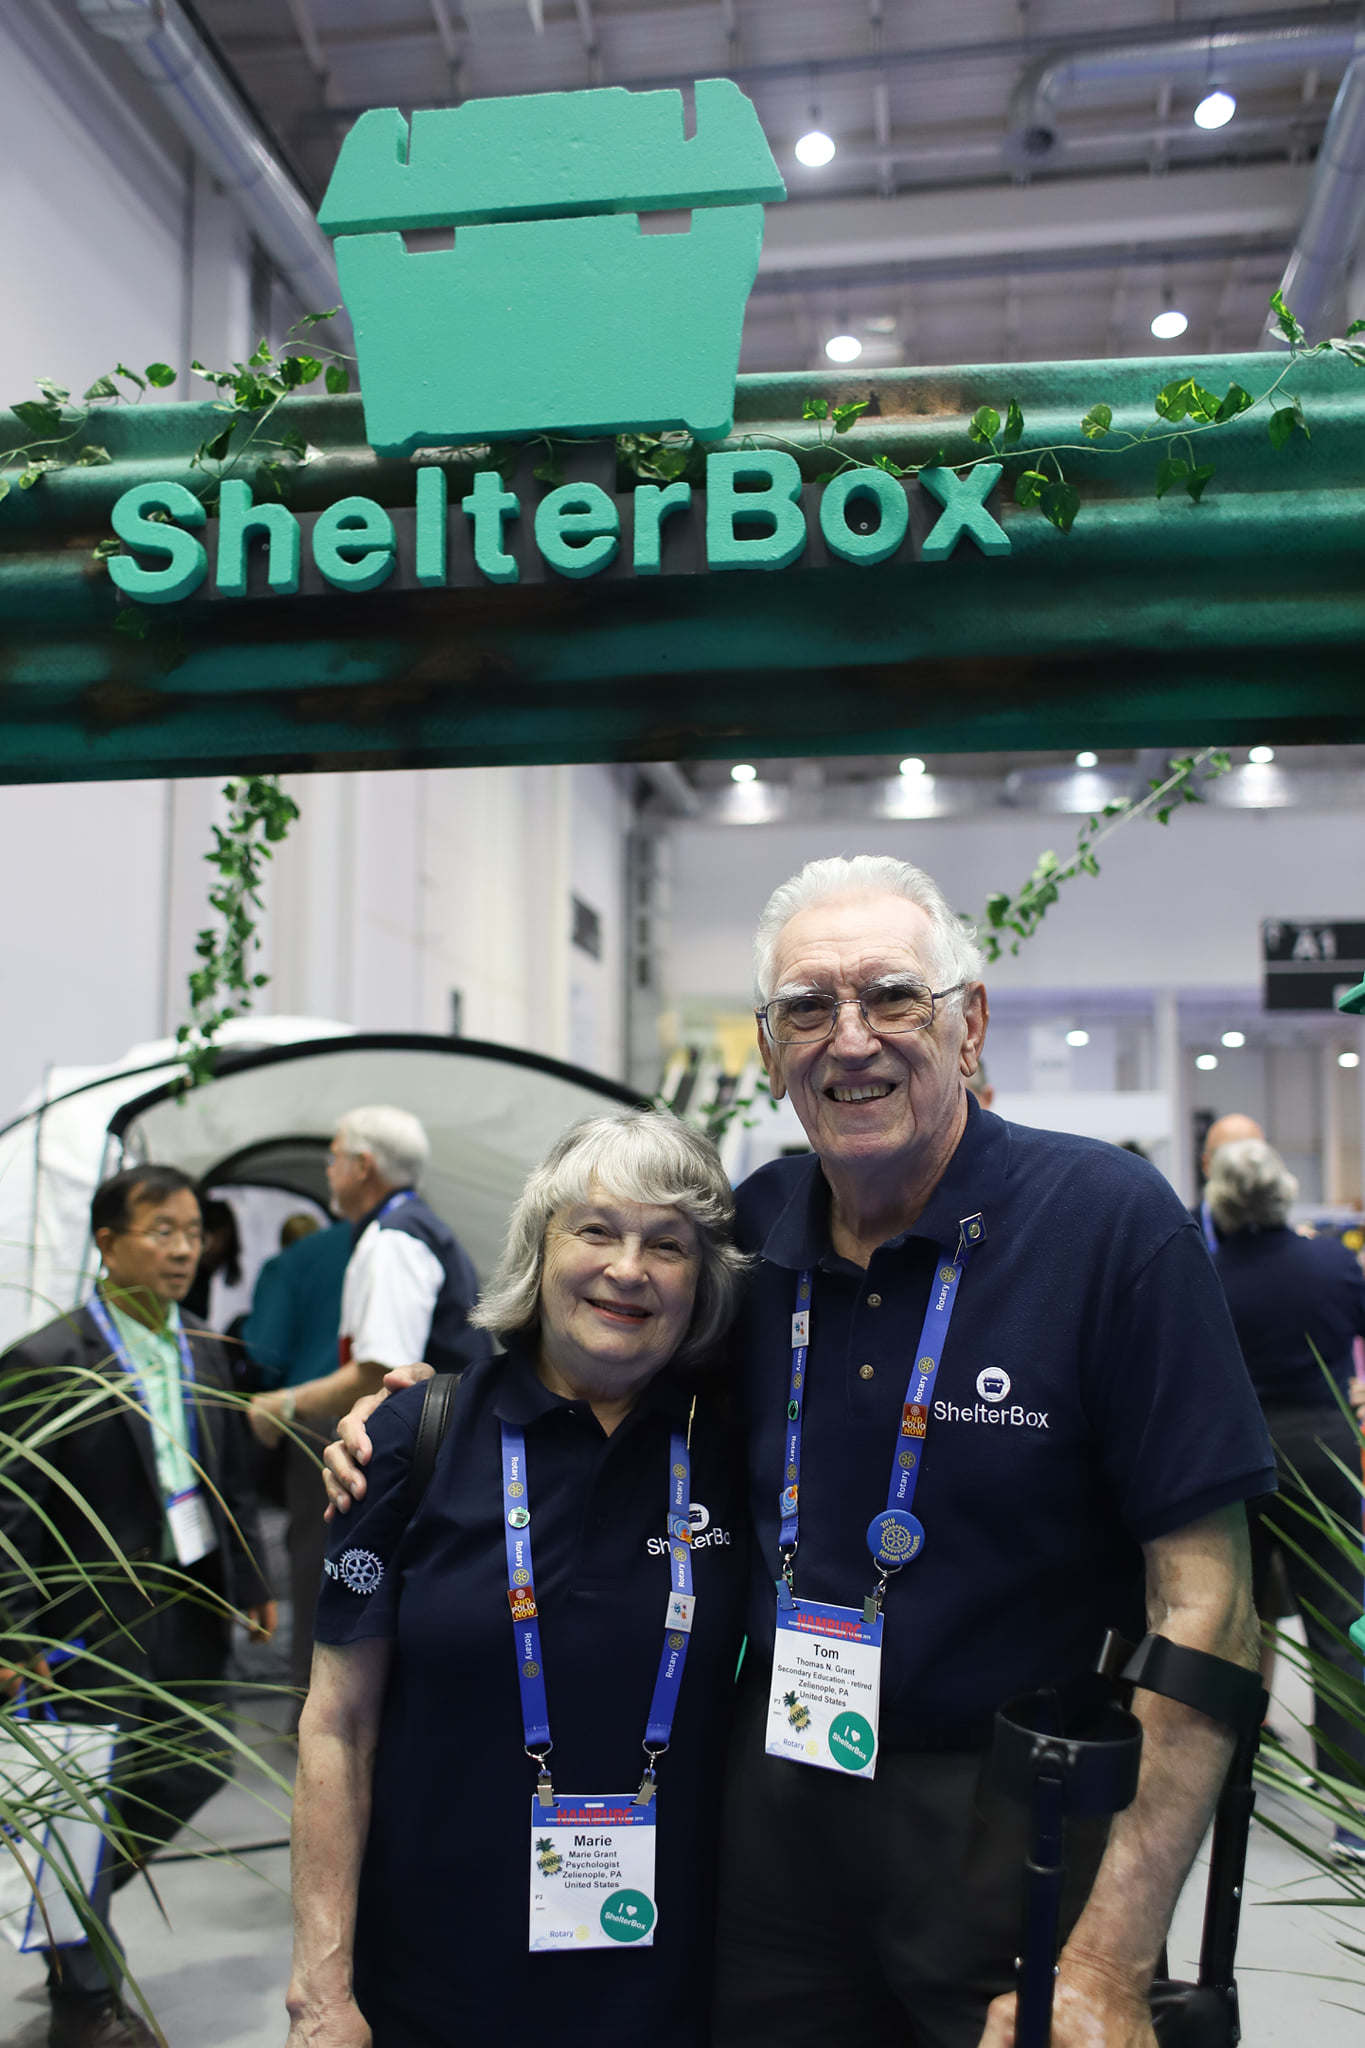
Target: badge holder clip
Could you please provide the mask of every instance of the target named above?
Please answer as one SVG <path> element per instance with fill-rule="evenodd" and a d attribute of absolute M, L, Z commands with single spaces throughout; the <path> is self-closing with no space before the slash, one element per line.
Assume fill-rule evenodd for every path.
<path fill-rule="evenodd" d="M 660 1757 L 668 1751 L 669 1743 L 646 1743 L 642 1745 L 647 1761 L 635 1802 L 636 1806 L 648 1806 L 653 1800 L 657 1791 L 657 1764 Z"/>
<path fill-rule="evenodd" d="M 536 1794 L 537 1803 L 543 1808 L 552 1809 L 556 1803 L 548 1762 L 552 1743 L 536 1748 L 526 1747 L 525 1753 L 537 1767 Z"/>

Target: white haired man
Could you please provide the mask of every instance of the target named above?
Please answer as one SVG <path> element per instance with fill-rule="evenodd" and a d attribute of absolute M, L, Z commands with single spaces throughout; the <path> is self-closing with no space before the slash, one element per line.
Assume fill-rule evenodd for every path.
<path fill-rule="evenodd" d="M 1003 2048 L 1011 2038 L 1027 1821 L 992 1785 L 989 1751 L 995 1709 L 1010 1696 L 1091 1671 L 1107 1628 L 1138 1637 L 1146 1624 L 1183 1643 L 1254 1669 L 1256 1646 L 1244 1501 L 1275 1490 L 1274 1461 L 1215 1276 L 1193 1220 L 1155 1169 L 1117 1148 L 1007 1124 L 968 1098 L 989 1018 L 978 950 L 927 874 L 896 860 L 863 857 L 814 862 L 772 896 L 756 934 L 759 1045 L 775 1096 L 790 1095 L 814 1153 L 764 1166 L 737 1193 L 737 1242 L 757 1257 L 735 1335 L 748 1447 L 755 1566 L 724 1825 L 715 2048 L 782 2041 L 784 2048 Z M 1112 1826 L 1068 1824 L 1069 1887 L 1053 2031 L 1054 2048 L 1154 2048 L 1146 1991 L 1230 1756 L 1231 1737 L 1197 1713 L 1139 1692 L 1146 1744 L 1137 1800 Z"/>

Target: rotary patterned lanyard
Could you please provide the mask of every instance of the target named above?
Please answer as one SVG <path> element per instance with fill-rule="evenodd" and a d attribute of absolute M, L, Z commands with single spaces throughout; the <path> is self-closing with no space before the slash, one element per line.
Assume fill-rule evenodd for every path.
<path fill-rule="evenodd" d="M 548 1807 L 556 1803 L 547 1760 L 552 1748 L 537 1607 L 534 1588 L 524 1431 L 504 1422 L 501 1427 L 508 1588 L 522 1709 L 526 1753 L 538 1767 L 536 1794 L 539 1804 Z M 667 1528 L 669 1542 L 670 1584 L 663 1643 L 643 1744 L 646 1762 L 636 1804 L 647 1805 L 655 1794 L 657 1761 L 668 1749 L 695 1611 L 691 1556 L 689 1431 L 671 1433 Z"/>
<path fill-rule="evenodd" d="M 979 1214 L 961 1220 L 956 1249 L 938 1248 L 933 1283 L 904 1404 L 886 1504 L 869 1525 L 866 1541 L 879 1573 L 877 1588 L 864 1602 L 864 1619 L 870 1623 L 879 1611 L 889 1577 L 920 1554 L 924 1541 L 923 1526 L 911 1510 L 921 1472 L 932 1394 L 968 1255 L 986 1236 L 983 1217 Z M 783 1490 L 779 1502 L 782 1575 L 778 1582 L 778 1603 L 785 1608 L 794 1605 L 793 1575 L 799 1536 L 799 1495 L 803 1418 L 808 1355 L 812 1268 L 799 1272 L 792 1324 L 792 1353 Z"/>

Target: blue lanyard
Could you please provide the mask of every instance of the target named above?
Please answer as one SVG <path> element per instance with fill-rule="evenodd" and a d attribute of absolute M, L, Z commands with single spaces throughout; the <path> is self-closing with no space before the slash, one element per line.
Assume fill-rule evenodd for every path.
<path fill-rule="evenodd" d="M 543 1806 L 555 1804 L 547 1760 L 551 1747 L 537 1604 L 534 1589 L 524 1432 L 504 1422 L 501 1430 L 509 1604 L 511 1609 L 526 1752 L 538 1765 L 537 1798 Z M 668 1749 L 685 1665 L 694 1608 L 690 1518 L 690 1453 L 687 1432 L 671 1433 L 667 1528 L 671 1579 L 663 1642 L 643 1746 L 648 1761 L 636 1803 L 648 1804 L 655 1792 L 657 1759 Z"/>
<path fill-rule="evenodd" d="M 150 1418 L 152 1410 L 145 1385 L 117 1328 L 98 1294 L 93 1294 L 86 1305 L 107 1345 L 123 1371 L 133 1382 L 139 1402 Z M 182 1322 L 176 1331 L 182 1371 L 182 1403 L 186 1420 L 188 1457 L 195 1466 L 199 1461 L 199 1434 L 196 1408 L 183 1390 L 195 1384 L 194 1364 Z"/>
<path fill-rule="evenodd" d="M 1216 1254 L 1220 1248 L 1220 1242 L 1214 1222 L 1210 1203 L 1206 1196 L 1201 1200 L 1200 1211 L 1201 1228 L 1207 1248 L 1211 1254 Z"/>
<path fill-rule="evenodd" d="M 956 1250 L 939 1247 L 929 1301 L 906 1394 L 885 1508 L 873 1519 L 867 1534 L 868 1546 L 881 1574 L 877 1591 L 864 1605 L 868 1620 L 873 1619 L 890 1575 L 919 1555 L 925 1539 L 921 1522 L 910 1512 L 921 1472 L 932 1394 L 969 1251 L 986 1238 L 984 1219 L 978 1214 L 961 1220 Z M 783 1490 L 779 1501 L 782 1576 L 778 1583 L 779 1605 L 793 1605 L 793 1566 L 799 1539 L 799 1497 L 804 1396 L 807 1372 L 812 1271 L 806 1268 L 799 1273 L 791 1330 L 792 1352 Z"/>
<path fill-rule="evenodd" d="M 391 1194 L 383 1203 L 372 1220 L 376 1222 L 382 1222 L 397 1208 L 414 1198 L 414 1189 L 404 1189 Z"/>

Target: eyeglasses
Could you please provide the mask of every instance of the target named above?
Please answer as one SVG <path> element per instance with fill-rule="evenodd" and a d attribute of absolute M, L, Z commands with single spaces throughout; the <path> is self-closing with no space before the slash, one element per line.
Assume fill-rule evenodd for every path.
<path fill-rule="evenodd" d="M 205 1234 L 199 1225 L 182 1228 L 166 1225 L 159 1225 L 144 1231 L 123 1231 L 118 1234 L 135 1235 L 159 1250 L 167 1250 L 178 1240 L 183 1239 L 189 1249 L 197 1253 L 202 1249 Z"/>
<path fill-rule="evenodd" d="M 878 1036 L 905 1035 L 932 1027 L 937 1004 L 965 988 L 965 982 L 936 993 L 923 984 L 910 979 L 885 981 L 869 987 L 853 998 L 839 999 L 822 992 L 809 991 L 772 1000 L 755 1012 L 772 1042 L 783 1044 L 815 1044 L 830 1038 L 835 1031 L 839 1009 L 850 1004 L 856 1005 L 869 1031 Z"/>

